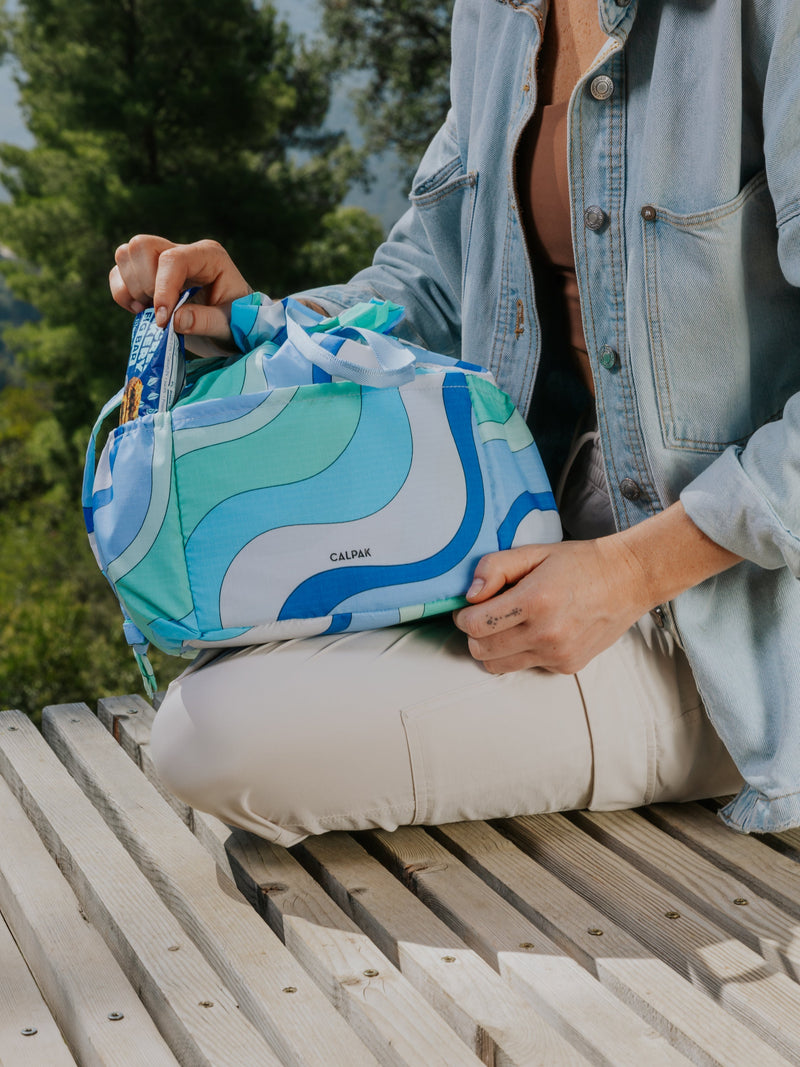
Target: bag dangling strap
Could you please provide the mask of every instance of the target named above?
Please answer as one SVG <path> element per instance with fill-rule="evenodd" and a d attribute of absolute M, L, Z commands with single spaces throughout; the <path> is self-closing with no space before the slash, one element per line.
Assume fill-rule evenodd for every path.
<path fill-rule="evenodd" d="M 149 699 L 153 698 L 157 690 L 157 684 L 153 668 L 148 656 L 149 644 L 144 636 L 136 625 L 130 618 L 124 606 L 120 601 L 120 605 L 124 619 L 123 628 L 124 635 L 132 651 L 140 672 L 145 691 Z"/>
<path fill-rule="evenodd" d="M 134 648 L 133 652 L 142 680 L 146 695 L 152 701 L 157 691 L 157 684 L 153 668 L 146 651 L 141 653 Z M 146 644 L 145 649 L 150 648 Z"/>
<path fill-rule="evenodd" d="M 288 340 L 304 357 L 332 375 L 346 379 L 362 386 L 379 387 L 396 387 L 414 380 L 416 354 L 394 338 L 372 331 L 350 326 L 343 327 L 330 332 L 338 337 L 363 339 L 380 366 L 371 368 L 342 358 L 325 348 L 306 332 L 294 316 L 294 310 L 286 307 L 286 326 Z"/>

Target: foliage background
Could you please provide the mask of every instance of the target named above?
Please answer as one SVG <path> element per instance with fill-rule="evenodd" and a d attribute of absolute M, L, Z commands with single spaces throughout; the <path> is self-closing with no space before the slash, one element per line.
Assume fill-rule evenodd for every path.
<path fill-rule="evenodd" d="M 210 235 L 224 242 L 253 286 L 276 295 L 346 277 L 367 263 L 382 235 L 382 224 L 354 203 L 353 190 L 368 187 L 371 163 L 393 149 L 404 176 L 443 117 L 447 102 L 448 26 L 452 1 L 321 0 L 314 13 L 322 33 L 311 42 L 295 37 L 270 4 L 240 0 L 206 0 L 202 20 L 186 0 L 20 0 L 12 5 L 0 0 L 0 49 L 13 59 L 30 147 L 0 143 L 0 181 L 7 197 L 0 210 L 0 707 L 17 707 L 37 720 L 43 706 L 139 690 L 138 673 L 121 634 L 119 610 L 89 551 L 78 503 L 84 445 L 96 412 L 122 380 L 131 320 L 110 301 L 106 280 L 115 247 L 136 232 L 157 232 L 179 241 Z M 332 93 L 342 76 L 350 77 L 361 127 L 336 132 L 326 120 Z M 155 652 L 154 665 L 162 686 L 184 665 Z"/>

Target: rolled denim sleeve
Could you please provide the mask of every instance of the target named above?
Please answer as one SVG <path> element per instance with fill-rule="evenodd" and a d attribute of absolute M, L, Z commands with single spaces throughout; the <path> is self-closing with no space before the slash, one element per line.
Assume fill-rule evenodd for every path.
<path fill-rule="evenodd" d="M 727 549 L 768 569 L 787 566 L 795 576 L 800 577 L 800 398 L 796 394 L 787 404 L 782 418 L 759 429 L 745 448 L 731 446 L 683 490 L 680 498 L 688 515 L 707 536 Z"/>
<path fill-rule="evenodd" d="M 394 332 L 412 342 L 446 354 L 456 354 L 460 351 L 461 328 L 460 286 L 455 286 L 442 265 L 462 262 L 460 229 L 456 226 L 438 233 L 435 245 L 426 226 L 425 212 L 415 202 L 418 190 L 428 190 L 437 183 L 440 175 L 447 176 L 461 166 L 452 112 L 425 152 L 413 182 L 411 196 L 412 205 L 392 229 L 385 242 L 377 249 L 372 264 L 344 284 L 322 286 L 293 295 L 297 298 L 312 300 L 331 313 L 364 300 L 385 299 L 403 305 L 406 311 L 405 317 Z"/>

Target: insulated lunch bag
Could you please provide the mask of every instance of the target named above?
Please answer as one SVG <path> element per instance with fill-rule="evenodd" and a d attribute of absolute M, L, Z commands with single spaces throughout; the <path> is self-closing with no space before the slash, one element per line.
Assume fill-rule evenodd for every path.
<path fill-rule="evenodd" d="M 276 304 L 256 293 L 233 303 L 232 331 L 243 354 L 226 359 L 183 361 L 182 340 L 170 328 L 157 330 L 150 310 L 136 317 L 127 385 L 101 412 L 88 446 L 83 493 L 84 512 L 95 556 L 122 605 L 126 632 L 150 688 L 154 681 L 145 655 L 148 641 L 170 654 L 193 655 L 199 649 L 378 627 L 421 618 L 462 606 L 477 561 L 486 553 L 522 544 L 560 540 L 561 526 L 543 465 L 525 421 L 485 369 L 401 342 L 389 333 L 403 309 L 382 301 L 359 305 L 327 320 L 291 299 Z M 94 443 L 105 418 L 124 400 L 123 421 L 111 431 L 98 462 Z"/>

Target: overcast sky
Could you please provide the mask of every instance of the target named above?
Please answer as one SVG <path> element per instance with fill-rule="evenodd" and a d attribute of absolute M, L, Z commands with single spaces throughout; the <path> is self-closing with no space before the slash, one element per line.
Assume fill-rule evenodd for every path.
<path fill-rule="evenodd" d="M 31 139 L 20 117 L 17 105 L 17 92 L 12 80 L 12 64 L 8 60 L 0 66 L 0 142 L 9 142 L 25 146 L 31 144 Z M 6 7 L 8 12 L 13 13 L 17 7 L 17 0 L 7 0 Z"/>

